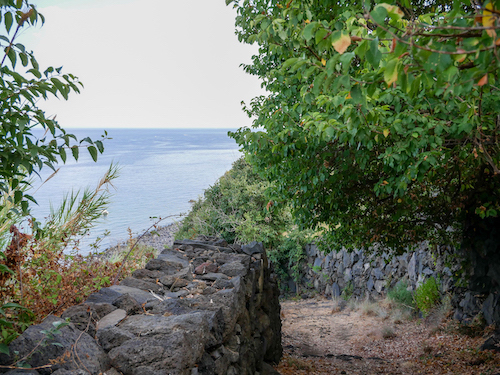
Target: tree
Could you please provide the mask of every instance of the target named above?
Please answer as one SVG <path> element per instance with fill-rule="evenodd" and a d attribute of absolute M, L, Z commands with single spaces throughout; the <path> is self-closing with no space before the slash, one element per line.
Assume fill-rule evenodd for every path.
<path fill-rule="evenodd" d="M 89 137 L 79 141 L 76 136 L 65 131 L 54 118 L 50 118 L 38 107 L 37 102 L 41 99 L 47 99 L 50 94 L 67 99 L 71 90 L 78 93 L 82 85 L 74 74 L 62 74 L 62 68 L 49 67 L 42 72 L 32 52 L 28 51 L 22 44 L 15 42 L 22 28 L 45 22 L 43 16 L 37 12 L 35 7 L 26 0 L 0 0 L 0 24 L 4 30 L 0 36 L 0 46 L 3 51 L 0 64 L 0 191 L 4 198 L 0 206 L 0 210 L 7 206 L 12 207 L 11 214 L 27 214 L 29 209 L 29 200 L 34 201 L 33 197 L 24 192 L 29 185 L 29 176 L 39 171 L 44 165 L 53 169 L 58 160 L 65 163 L 69 149 L 74 158 L 78 159 L 80 147 L 86 147 L 94 161 L 104 148 L 101 140 L 92 141 Z M 44 136 L 40 139 L 35 136 L 33 130 L 39 128 L 45 130 Z"/>
<path fill-rule="evenodd" d="M 500 197 L 500 90 L 497 86 L 500 68 L 500 1 L 412 2 L 408 0 L 382 2 L 377 0 L 371 2 L 291 0 L 286 1 L 226 0 L 237 8 L 237 33 L 242 42 L 259 44 L 259 53 L 245 69 L 261 78 L 268 95 L 255 98 L 245 111 L 255 118 L 252 128 L 242 128 L 232 134 L 256 169 L 275 184 L 273 199 L 277 202 L 291 202 L 296 219 L 304 227 L 321 228 L 331 247 L 376 247 L 401 251 L 409 245 L 428 240 L 436 244 L 458 244 L 481 227 L 499 227 Z"/>

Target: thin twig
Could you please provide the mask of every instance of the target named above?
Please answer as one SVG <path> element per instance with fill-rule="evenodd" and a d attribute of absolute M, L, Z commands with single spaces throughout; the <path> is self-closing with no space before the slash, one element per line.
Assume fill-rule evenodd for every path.
<path fill-rule="evenodd" d="M 142 234 L 135 242 L 127 254 L 124 258 L 120 267 L 113 281 L 112 285 L 116 285 L 119 277 L 127 260 L 131 253 L 140 241 L 145 235 L 149 233 L 149 229 L 150 230 L 155 227 L 162 221 L 168 218 L 182 216 L 177 214 L 176 215 L 172 215 L 162 218 L 161 217 Z"/>

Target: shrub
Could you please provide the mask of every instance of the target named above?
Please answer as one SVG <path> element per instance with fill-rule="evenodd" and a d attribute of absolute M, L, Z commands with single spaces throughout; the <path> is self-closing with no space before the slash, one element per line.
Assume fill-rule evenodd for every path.
<path fill-rule="evenodd" d="M 389 299 L 395 302 L 400 305 L 411 308 L 414 308 L 415 304 L 414 299 L 412 292 L 407 289 L 408 287 L 407 282 L 401 281 L 396 284 L 394 288 L 388 291 L 387 296 Z"/>
<path fill-rule="evenodd" d="M 415 293 L 415 303 L 418 309 L 422 312 L 424 316 L 427 316 L 430 311 L 440 302 L 440 295 L 437 282 L 434 277 L 430 277 L 422 284 L 418 287 Z"/>
<path fill-rule="evenodd" d="M 345 286 L 342 292 L 342 298 L 347 301 L 352 297 L 354 290 L 354 285 L 352 281 L 349 281 Z"/>
<path fill-rule="evenodd" d="M 86 232 L 101 215 L 109 200 L 109 194 L 106 188 L 117 175 L 117 168 L 112 165 L 95 190 L 86 190 L 80 198 L 78 194 L 71 194 L 65 198 L 59 208 L 53 211 L 45 225 L 32 221 L 33 235 L 22 233 L 12 220 L 10 227 L 10 244 L 0 255 L 0 333 L 0 352 L 6 352 L 8 343 L 32 324 L 43 320 L 47 314 L 57 314 L 66 308 L 83 301 L 92 293 L 105 286 L 109 286 L 121 263 L 106 261 L 96 253 L 83 256 L 77 253 L 79 242 L 74 240 Z M 132 270 L 129 266 L 122 276 L 127 277 Z M 8 237 L 4 230 L 3 239 Z"/>
<path fill-rule="evenodd" d="M 205 190 L 204 196 L 196 201 L 188 215 L 182 222 L 179 230 L 176 234 L 176 239 L 191 238 L 201 235 L 221 237 L 230 243 L 247 243 L 253 241 L 262 241 L 268 251 L 268 258 L 274 265 L 280 279 L 287 280 L 289 273 L 297 282 L 300 276 L 302 260 L 305 258 L 304 245 L 311 241 L 313 231 L 302 231 L 293 224 L 289 205 L 276 203 L 267 195 L 272 185 L 255 173 L 243 157 L 234 162 L 232 168 L 227 172 L 212 186 Z"/>

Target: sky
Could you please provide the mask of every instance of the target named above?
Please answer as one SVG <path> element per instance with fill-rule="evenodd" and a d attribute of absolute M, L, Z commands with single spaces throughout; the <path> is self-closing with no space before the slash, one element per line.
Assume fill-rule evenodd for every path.
<path fill-rule="evenodd" d="M 129 128 L 133 127 L 164 128 L 237 128 L 250 125 L 251 121 L 242 110 L 241 101 L 249 103 L 250 99 L 263 93 L 258 79 L 245 73 L 239 64 L 249 63 L 253 54 L 257 53 L 257 47 L 241 44 L 234 33 L 235 10 L 225 5 L 225 0 L 193 0 L 187 1 L 159 0 L 32 0 L 47 20 L 43 26 L 24 30 L 19 40 L 29 50 L 33 51 L 42 70 L 49 66 L 63 66 L 63 73 L 71 73 L 79 77 L 85 87 L 80 94 L 71 94 L 68 101 L 55 98 L 39 105 L 50 115 L 57 115 L 57 119 L 63 128 Z"/>

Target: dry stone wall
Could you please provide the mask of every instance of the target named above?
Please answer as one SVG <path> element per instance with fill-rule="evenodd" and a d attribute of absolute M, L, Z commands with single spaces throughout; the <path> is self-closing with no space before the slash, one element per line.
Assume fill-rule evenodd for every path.
<path fill-rule="evenodd" d="M 488 324 L 500 323 L 500 294 L 498 290 L 498 284 L 493 277 L 489 277 L 491 282 L 489 287 L 481 291 L 457 287 L 455 275 L 459 272 L 461 265 L 457 262 L 452 266 L 445 265 L 442 257 L 435 258 L 425 242 L 417 248 L 398 256 L 391 257 L 386 253 L 379 255 L 367 255 L 361 249 L 350 252 L 345 250 L 323 254 L 315 244 L 306 245 L 306 258 L 302 271 L 302 276 L 298 286 L 291 278 L 288 283 L 288 289 L 294 293 L 298 292 L 306 297 L 314 292 L 330 297 L 337 297 L 348 294 L 358 298 L 363 298 L 367 297 L 378 298 L 383 296 L 400 281 L 404 281 L 410 290 L 414 290 L 429 277 L 435 277 L 439 284 L 441 293 L 453 296 L 452 302 L 455 309 L 455 318 L 461 321 L 470 322 L 477 314 L 481 313 Z M 472 266 L 472 275 L 478 277 L 481 272 L 487 275 L 493 274 L 500 269 L 500 264 L 489 257 L 485 259 L 476 260 Z M 441 248 L 441 252 L 450 252 L 451 248 Z"/>
<path fill-rule="evenodd" d="M 33 368 L 24 374 L 80 375 L 93 374 L 158 375 L 179 374 L 184 375 L 211 374 L 243 375 L 269 374 L 273 371 L 269 363 L 279 362 L 282 353 L 279 290 L 267 262 L 267 258 L 261 243 L 253 243 L 241 247 L 221 241 L 207 239 L 203 241 L 177 241 L 171 249 L 165 250 L 155 259 L 116 286 L 101 289 L 84 303 L 67 309 L 61 317 L 49 316 L 42 324 L 31 327 L 10 345 L 11 356 L 0 355 L 0 365 L 10 365 L 21 358 Z M 65 317 L 72 323 L 60 329 L 60 334 L 49 334 Z M 17 374 L 21 370 L 3 369 L 7 374 Z"/>

